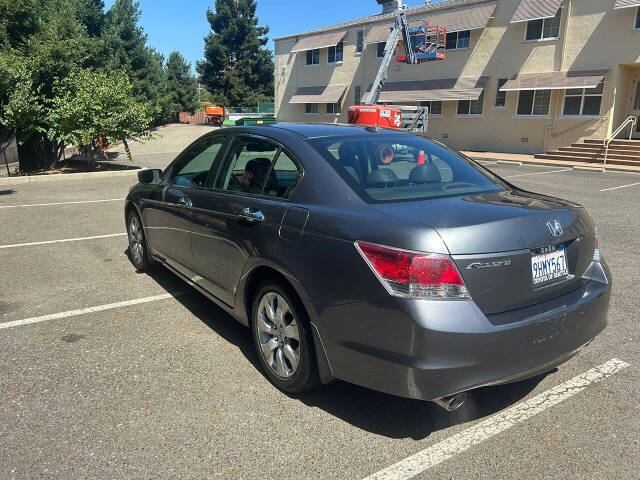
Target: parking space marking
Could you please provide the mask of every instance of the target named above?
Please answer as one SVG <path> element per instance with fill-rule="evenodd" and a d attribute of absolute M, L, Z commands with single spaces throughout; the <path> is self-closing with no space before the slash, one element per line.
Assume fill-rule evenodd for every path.
<path fill-rule="evenodd" d="M 12 205 L 8 205 L 0 206 L 0 209 L 19 208 L 33 207 L 52 206 L 69 205 L 98 203 L 111 202 L 122 201 L 126 198 L 115 198 L 113 199 L 96 200 L 78 201 L 61 202 L 47 203 L 34 204 Z"/>
<path fill-rule="evenodd" d="M 181 296 L 187 293 L 187 290 L 174 293 L 170 293 L 113 303 L 91 307 L 35 317 L 14 321 L 0 323 L 0 329 L 5 329 L 59 319 L 87 314 L 136 305 L 164 300 Z"/>
<path fill-rule="evenodd" d="M 614 190 L 630 187 L 640 185 L 640 182 L 635 183 L 626 185 L 625 185 L 614 187 L 604 189 L 600 190 L 600 192 L 604 192 Z"/>
<path fill-rule="evenodd" d="M 94 236 L 65 239 L 36 242 L 22 243 L 18 244 L 0 245 L 0 249 L 5 249 L 22 247 L 43 245 L 50 244 L 63 243 L 81 241 L 99 239 L 126 236 L 128 233 L 118 233 L 114 234 L 111 234 Z"/>
<path fill-rule="evenodd" d="M 506 176 L 503 178 L 511 178 L 527 176 L 536 175 L 555 173 L 557 173 L 574 170 L 572 168 L 569 168 L 565 169 L 547 171 L 530 173 L 521 174 Z"/>
<path fill-rule="evenodd" d="M 366 478 L 365 480 L 405 480 L 415 476 L 457 455 L 486 440 L 495 436 L 561 402 L 580 392 L 590 385 L 599 382 L 629 366 L 628 362 L 614 358 L 603 364 L 595 367 L 569 380 L 535 396 L 528 400 L 517 404 L 471 427 L 429 447 Z"/>

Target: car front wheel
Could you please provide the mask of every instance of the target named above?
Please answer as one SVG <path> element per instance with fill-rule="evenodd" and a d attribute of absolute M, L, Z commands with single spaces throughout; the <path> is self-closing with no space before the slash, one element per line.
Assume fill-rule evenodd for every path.
<path fill-rule="evenodd" d="M 267 281 L 259 287 L 253 301 L 252 316 L 252 334 L 260 363 L 268 379 L 277 387 L 286 392 L 297 393 L 311 389 L 318 384 L 318 376 L 309 323 L 303 307 L 287 286 L 275 281 Z"/>

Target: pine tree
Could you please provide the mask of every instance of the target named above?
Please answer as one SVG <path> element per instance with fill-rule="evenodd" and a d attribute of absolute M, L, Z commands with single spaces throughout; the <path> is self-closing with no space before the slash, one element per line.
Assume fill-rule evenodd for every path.
<path fill-rule="evenodd" d="M 259 27 L 256 12 L 256 0 L 215 0 L 215 11 L 208 10 L 207 15 L 212 31 L 205 39 L 204 60 L 197 62 L 197 71 L 201 78 L 202 83 L 206 85 L 216 103 L 235 106 L 249 106 L 256 105 L 258 101 L 272 101 L 274 88 L 274 68 L 272 52 L 267 47 L 269 27 Z"/>
<path fill-rule="evenodd" d="M 164 92 L 165 79 L 163 67 L 164 57 L 154 49 L 146 45 L 147 37 L 139 23 L 141 15 L 139 3 L 131 0 L 117 0 L 107 13 L 106 20 L 105 35 L 110 55 L 108 68 L 115 70 L 124 70 L 130 77 L 133 87 L 133 93 L 137 100 L 151 102 L 154 123 L 160 122 L 161 110 L 160 102 Z"/>
<path fill-rule="evenodd" d="M 163 102 L 163 116 L 167 119 L 175 120 L 179 112 L 184 111 L 192 113 L 196 110 L 197 81 L 191 72 L 191 66 L 179 52 L 173 51 L 169 56 L 165 66 L 166 84 L 166 92 Z"/>

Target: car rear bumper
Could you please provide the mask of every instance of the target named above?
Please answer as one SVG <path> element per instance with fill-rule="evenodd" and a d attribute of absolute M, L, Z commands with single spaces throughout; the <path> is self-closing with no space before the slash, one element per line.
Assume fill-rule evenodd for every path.
<path fill-rule="evenodd" d="M 602 277 L 585 282 L 579 289 L 545 303 L 494 316 L 485 316 L 472 300 L 454 301 L 423 301 L 388 296 L 374 301 L 352 303 L 316 309 L 318 316 L 315 320 L 332 373 L 337 378 L 387 393 L 412 398 L 430 400 L 482 386 L 517 381 L 548 371 L 572 357 L 580 349 L 589 343 L 605 328 L 611 290 L 609 272 L 603 264 Z"/>

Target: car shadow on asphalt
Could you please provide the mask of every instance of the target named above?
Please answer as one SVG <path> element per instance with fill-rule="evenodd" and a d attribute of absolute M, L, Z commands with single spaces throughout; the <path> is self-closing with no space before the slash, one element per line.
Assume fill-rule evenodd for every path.
<path fill-rule="evenodd" d="M 11 189 L 7 190 L 0 190 L 0 196 L 9 195 L 15 193 L 15 190 Z"/>
<path fill-rule="evenodd" d="M 411 438 L 417 441 L 426 438 L 434 432 L 457 425 L 476 420 L 498 412 L 518 402 L 531 392 L 545 376 L 556 371 L 552 371 L 520 382 L 477 389 L 469 392 L 465 403 L 455 412 L 447 412 L 432 402 L 403 398 L 372 390 L 342 381 L 336 381 L 302 394 L 286 394 L 310 407 L 318 408 L 356 427 L 371 433 L 391 438 Z M 233 318 L 199 292 L 194 290 L 188 294 L 176 296 L 176 300 L 218 335 L 238 348 L 251 364 L 257 369 L 261 369 L 248 329 Z M 169 293 L 190 288 L 165 268 L 158 268 L 149 275 Z"/>

